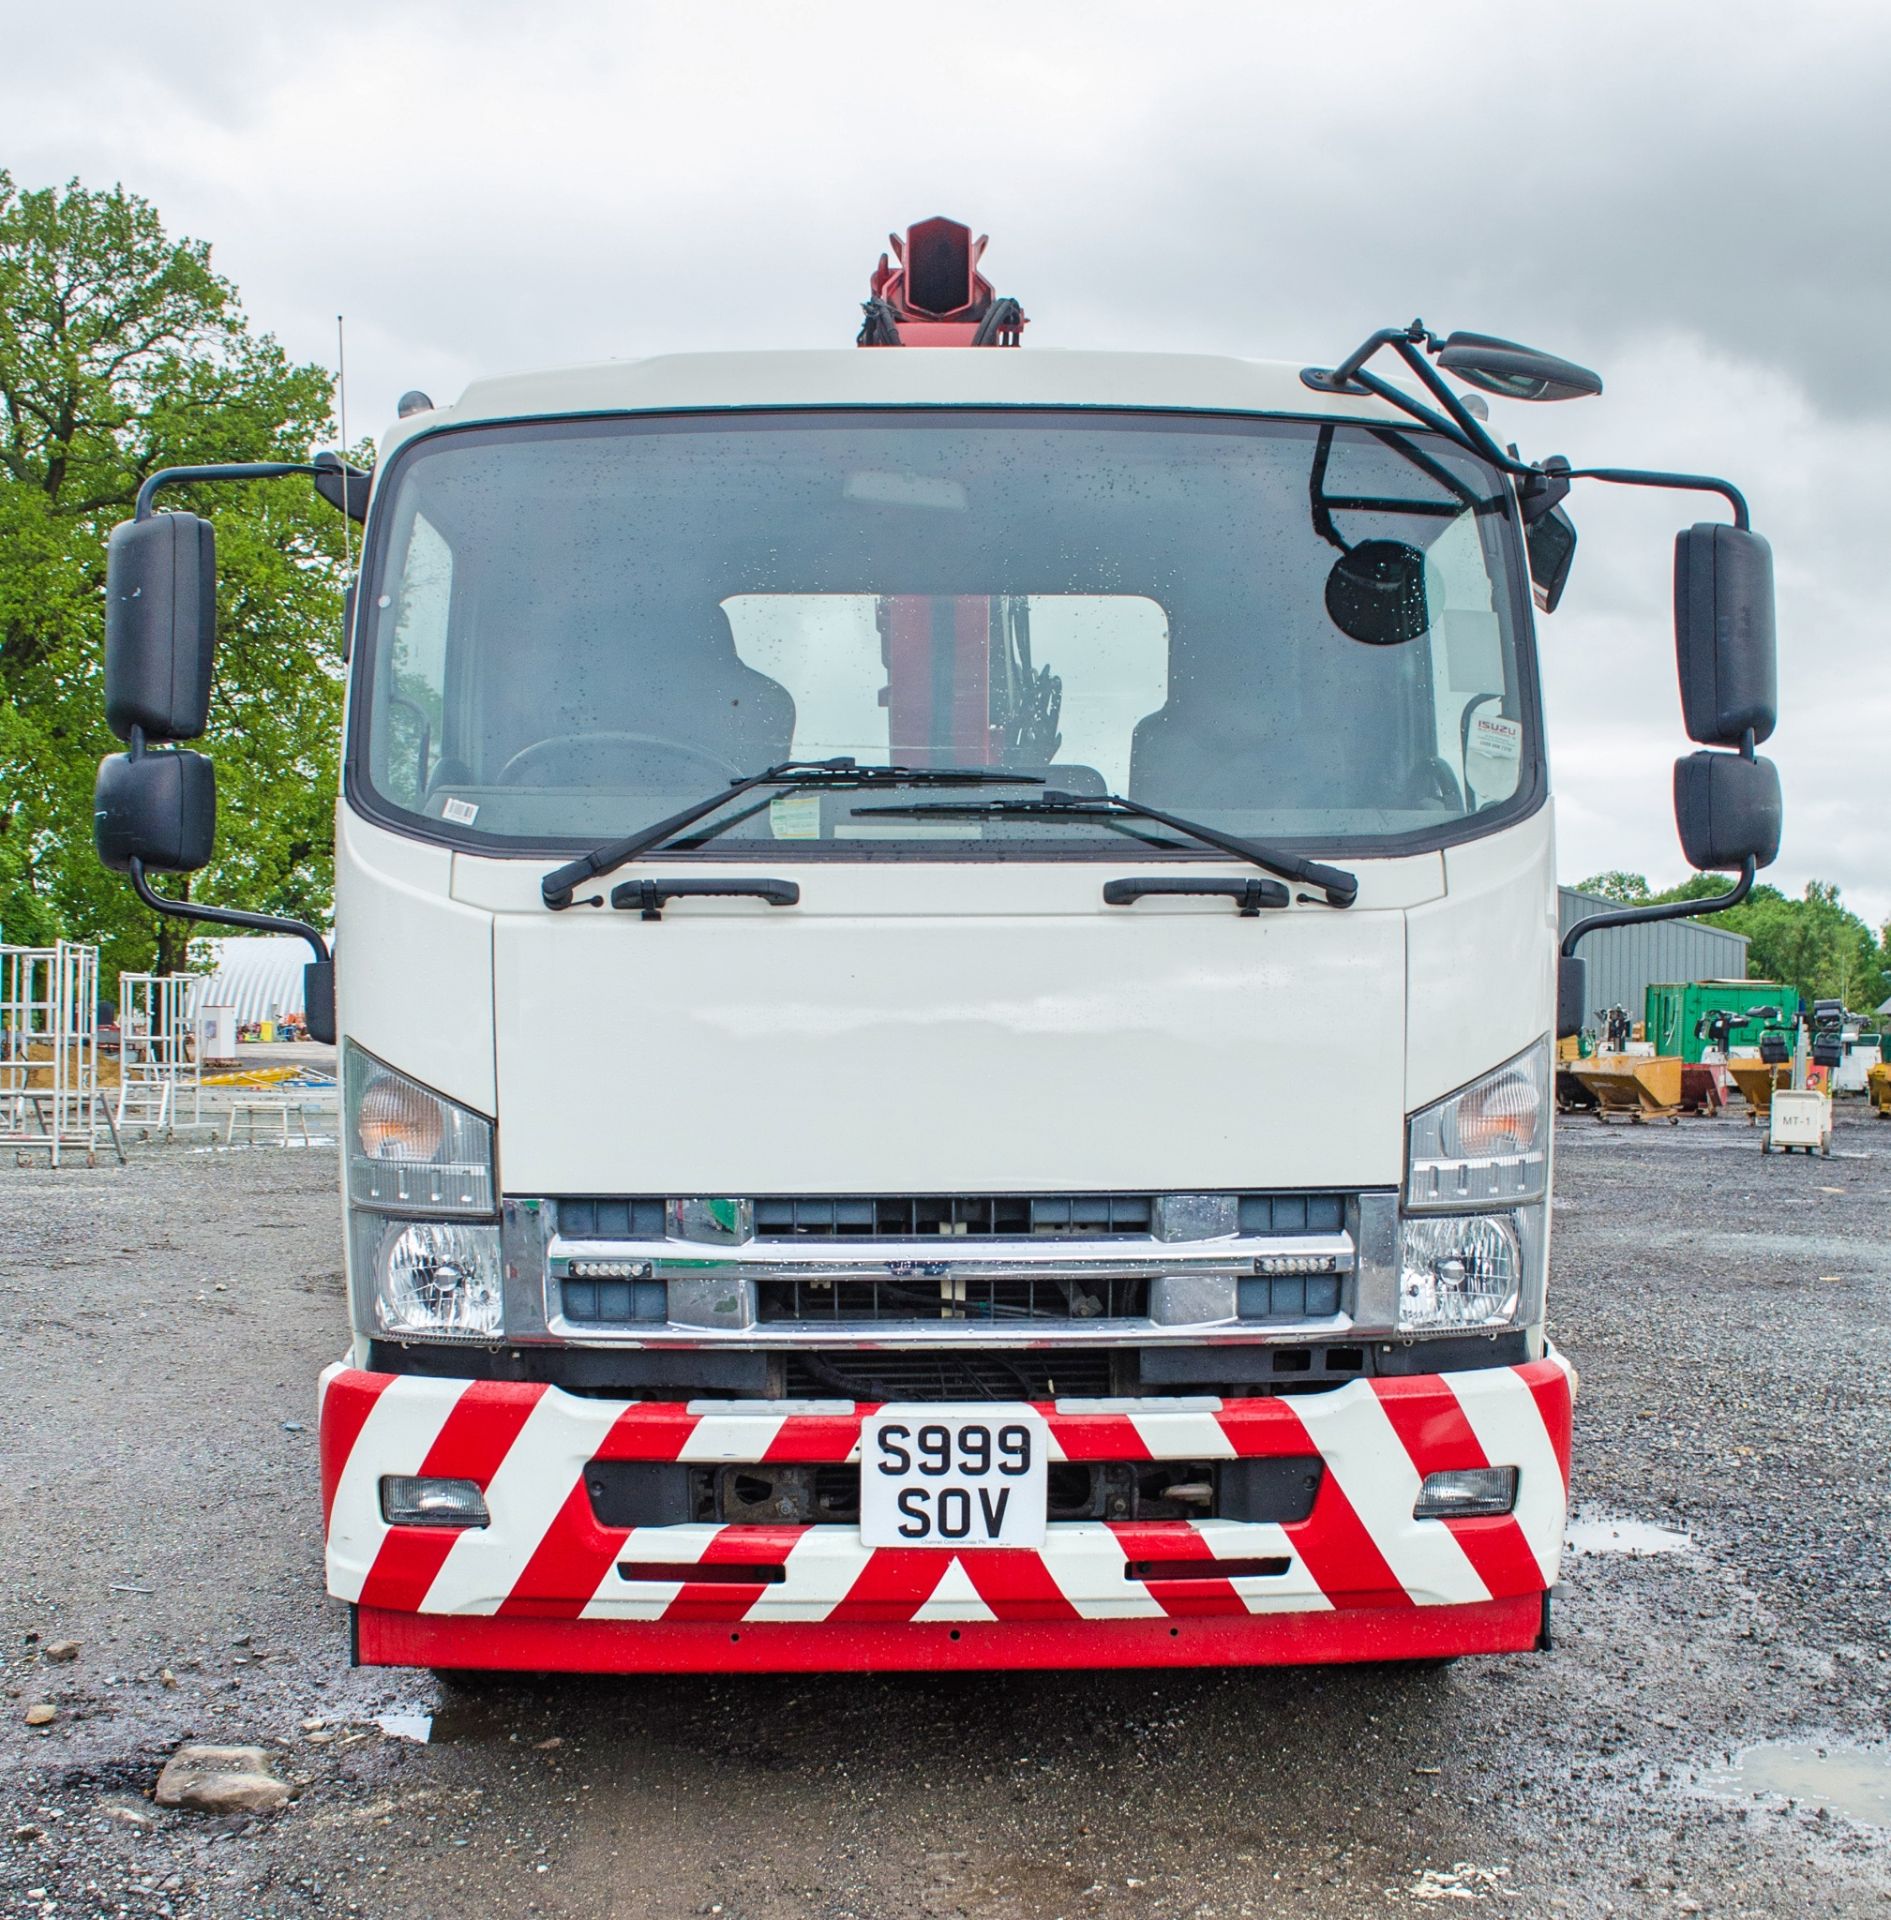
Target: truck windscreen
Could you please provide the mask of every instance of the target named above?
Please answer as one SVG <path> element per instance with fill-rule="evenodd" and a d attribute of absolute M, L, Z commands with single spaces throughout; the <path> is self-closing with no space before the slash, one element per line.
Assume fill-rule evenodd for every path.
<path fill-rule="evenodd" d="M 1515 818 L 1539 793 L 1535 703 L 1513 506 L 1498 475 L 1421 430 L 1223 416 L 937 409 L 622 417 L 450 430 L 409 443 L 378 504 L 357 663 L 348 789 L 357 806 L 404 829 L 498 850 L 553 851 L 625 834 L 771 763 L 852 755 L 862 763 L 1014 770 L 1072 794 L 1114 792 L 1272 844 L 1336 850 L 1433 846 Z M 1088 819 L 866 814 L 861 793 L 751 795 L 704 827 L 714 854 L 783 842 L 824 857 L 1091 855 L 1121 859 L 1122 831 Z"/>

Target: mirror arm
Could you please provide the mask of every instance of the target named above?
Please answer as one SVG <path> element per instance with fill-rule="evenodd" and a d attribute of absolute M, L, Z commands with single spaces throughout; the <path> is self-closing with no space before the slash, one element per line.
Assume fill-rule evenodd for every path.
<path fill-rule="evenodd" d="M 1363 367 L 1382 347 L 1410 339 L 1427 340 L 1430 336 L 1417 320 L 1408 327 L 1397 327 L 1382 329 L 1372 335 L 1341 363 L 1324 376 L 1321 384 L 1340 390 L 1349 390 L 1357 380 Z"/>
<path fill-rule="evenodd" d="M 251 462 L 167 468 L 153 473 L 142 482 L 137 495 L 134 518 L 140 521 L 150 518 L 154 511 L 153 502 L 157 491 L 167 486 L 190 482 L 261 479 L 297 475 L 315 476 L 325 470 L 307 463 Z"/>
<path fill-rule="evenodd" d="M 1708 915 L 1737 906 L 1746 898 L 1754 883 L 1757 871 L 1757 860 L 1750 856 L 1745 860 L 1741 875 L 1730 891 L 1718 896 L 1665 902 L 1610 911 L 1588 917 L 1574 924 L 1561 942 L 1561 954 L 1566 959 L 1573 955 L 1578 942 L 1590 934 L 1607 928 L 1653 921 Z"/>
<path fill-rule="evenodd" d="M 1524 462 L 1499 447 L 1427 360 L 1422 349 L 1433 338 L 1416 320 L 1410 327 L 1380 330 L 1331 372 L 1306 371 L 1302 381 L 1320 391 L 1371 394 L 1519 479 L 1543 473 L 1545 468 Z M 1556 476 L 1565 479 L 1595 479 L 1606 483 L 1717 493 L 1728 501 L 1737 529 L 1750 531 L 1750 516 L 1745 496 L 1730 482 L 1714 476 L 1613 468 L 1578 469 L 1558 466 Z M 1388 345 L 1445 409 L 1440 413 L 1364 369 L 1364 362 Z"/>
<path fill-rule="evenodd" d="M 202 905 L 161 895 L 149 884 L 142 860 L 134 856 L 128 863 L 128 875 L 134 891 L 145 904 L 159 913 L 187 920 L 238 927 L 256 931 L 299 936 L 309 943 L 319 964 L 327 964 L 332 957 L 324 936 L 313 925 L 291 918 L 254 913 L 243 910 Z"/>
<path fill-rule="evenodd" d="M 1733 524 L 1738 530 L 1750 531 L 1750 518 L 1747 501 L 1741 491 L 1730 482 L 1716 477 L 1702 475 L 1625 469 L 1571 469 L 1563 476 L 1570 479 L 1592 479 L 1622 485 L 1718 493 L 1727 500 L 1733 513 Z"/>
<path fill-rule="evenodd" d="M 1463 438 L 1483 457 L 1513 472 L 1518 464 L 1504 452 L 1428 361 L 1417 343 L 1407 337 L 1402 337 L 1393 344 L 1399 357 L 1441 404 Z"/>

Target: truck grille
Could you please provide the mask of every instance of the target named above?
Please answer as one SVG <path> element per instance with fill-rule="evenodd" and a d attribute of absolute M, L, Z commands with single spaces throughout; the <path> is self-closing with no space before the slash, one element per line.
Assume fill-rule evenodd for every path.
<path fill-rule="evenodd" d="M 860 1472 L 857 1465 L 756 1463 L 703 1466 L 594 1459 L 585 1470 L 586 1489 L 599 1525 L 627 1530 L 687 1523 L 741 1526 L 851 1524 L 860 1518 Z M 1052 1462 L 1047 1473 L 1047 1518 L 1053 1522 L 1230 1519 L 1249 1523 L 1298 1524 L 1310 1516 L 1324 1477 L 1324 1462 L 1316 1455 L 1229 1461 Z M 643 1562 L 653 1570 L 625 1576 L 659 1580 L 676 1577 L 675 1567 Z M 713 1569 L 692 1572 L 691 1579 L 717 1577 Z"/>
<path fill-rule="evenodd" d="M 1085 1278 L 956 1276 L 936 1279 L 919 1273 L 907 1276 L 830 1279 L 763 1279 L 757 1283 L 758 1317 L 765 1322 L 904 1322 L 945 1320 L 959 1322 L 1078 1321 L 1145 1316 L 1149 1283 L 1142 1277 L 1106 1275 Z"/>
<path fill-rule="evenodd" d="M 858 1401 L 1039 1400 L 1107 1397 L 1114 1388 L 1113 1356 L 1107 1352 L 856 1351 L 836 1350 L 819 1354 L 794 1352 L 784 1356 L 784 1397 L 825 1399 L 840 1395 Z"/>
<path fill-rule="evenodd" d="M 975 1238 L 1149 1236 L 1156 1230 L 1157 1194 L 1064 1193 L 1032 1195 L 919 1195 L 765 1196 L 754 1199 L 754 1233 L 765 1239 L 924 1238 L 949 1235 Z M 577 1197 L 558 1200 L 558 1230 L 569 1239 L 646 1240 L 666 1237 L 671 1203 L 663 1197 Z M 1246 1192 L 1237 1195 L 1239 1231 L 1244 1235 L 1336 1233 L 1344 1229 L 1345 1203 L 1342 1194 Z"/>
<path fill-rule="evenodd" d="M 1062 1194 L 1044 1195 L 765 1197 L 754 1200 L 754 1221 L 757 1238 L 899 1238 L 944 1235 L 983 1237 L 1146 1235 L 1153 1231 L 1153 1195 Z"/>

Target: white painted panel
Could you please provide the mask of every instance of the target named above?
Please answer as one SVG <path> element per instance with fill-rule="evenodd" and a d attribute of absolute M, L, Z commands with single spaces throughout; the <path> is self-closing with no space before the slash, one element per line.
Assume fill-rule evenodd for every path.
<path fill-rule="evenodd" d="M 1547 805 L 1528 819 L 1503 832 L 1445 851 L 1445 897 L 1414 908 L 1407 914 L 1409 989 L 1404 1101 L 1407 1112 L 1437 1099 L 1528 1046 L 1554 1026 L 1557 941 L 1551 808 Z"/>
<path fill-rule="evenodd" d="M 933 869 L 933 910 L 881 913 L 673 908 L 655 925 L 627 913 L 531 910 L 497 916 L 494 945 L 504 1177 L 509 1192 L 924 1192 L 1395 1184 L 1401 1175 L 1402 1117 L 1398 1100 L 1368 1096 L 1394 1085 L 1403 1051 L 1404 915 L 1397 909 L 1305 910 L 1242 918 L 1221 901 L 1204 910 L 1102 908 L 1096 871 L 1039 873 L 1040 888 L 1063 909 L 1000 915 L 973 907 L 995 881 L 1016 888 L 1015 869 Z M 838 885 L 911 889 L 911 875 L 880 869 L 835 876 Z"/>
<path fill-rule="evenodd" d="M 452 853 L 369 825 L 343 804 L 338 810 L 336 865 L 336 970 L 340 1032 L 385 1061 L 433 1088 L 485 1114 L 495 1112 L 491 916 L 451 898 Z"/>

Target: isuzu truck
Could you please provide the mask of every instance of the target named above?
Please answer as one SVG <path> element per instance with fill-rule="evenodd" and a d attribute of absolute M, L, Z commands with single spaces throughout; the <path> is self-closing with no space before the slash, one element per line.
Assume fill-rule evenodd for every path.
<path fill-rule="evenodd" d="M 1554 1036 L 1582 1017 L 1581 955 L 1558 952 L 1553 813 L 1532 608 L 1559 596 L 1576 547 L 1563 499 L 1578 480 L 1700 490 L 1724 510 L 1678 536 L 1679 829 L 1693 865 L 1738 874 L 1729 893 L 1644 915 L 1730 905 L 1778 849 L 1771 559 L 1736 488 L 1711 477 L 1528 461 L 1492 433 L 1488 406 L 1599 393 L 1587 370 L 1492 335 L 1387 327 L 1335 364 L 1034 348 L 961 225 L 918 224 L 876 271 L 858 343 L 829 351 L 689 353 L 480 380 L 449 406 L 408 395 L 369 476 L 338 460 L 155 472 L 109 555 L 106 701 L 124 752 L 100 767 L 97 845 L 155 909 L 215 922 L 278 924 L 162 890 L 209 859 L 216 807 L 205 733 L 216 627 L 213 529 L 175 504 L 194 481 L 303 472 L 366 532 L 347 618 L 347 727 L 336 816 L 335 949 L 310 925 L 309 1025 L 340 1043 L 342 1197 L 353 1341 L 319 1384 L 326 1574 L 363 1664 L 555 1670 L 977 1668 L 1438 1659 L 1545 1647 L 1568 1493 L 1573 1373 L 1546 1336 Z"/>

